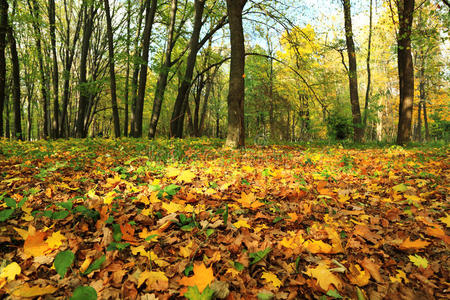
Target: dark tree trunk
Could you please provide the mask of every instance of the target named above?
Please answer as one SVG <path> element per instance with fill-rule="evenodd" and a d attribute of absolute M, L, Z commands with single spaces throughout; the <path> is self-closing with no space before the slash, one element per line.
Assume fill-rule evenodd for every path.
<path fill-rule="evenodd" d="M 116 138 L 120 137 L 121 133 L 120 128 L 120 122 L 118 108 L 117 104 L 116 87 L 115 69 L 114 54 L 114 41 L 112 25 L 110 10 L 109 4 L 109 0 L 104 0 L 105 11 L 107 23 L 108 50 L 109 56 L 109 62 L 110 84 L 111 102 L 113 115 L 114 129 L 115 136 Z"/>
<path fill-rule="evenodd" d="M 81 50 L 81 54 L 79 71 L 80 75 L 79 80 L 79 101 L 77 118 L 76 123 L 76 136 L 80 138 L 85 138 L 87 135 L 85 128 L 87 122 L 88 112 L 89 99 L 90 95 L 89 89 L 87 86 L 87 58 L 89 50 L 90 45 L 90 41 L 93 30 L 93 24 L 97 9 L 95 9 L 93 4 L 88 2 L 88 0 L 83 1 L 84 16 L 85 15 L 83 27 L 83 32 Z"/>
<path fill-rule="evenodd" d="M 206 0 L 195 0 L 194 6 L 195 6 L 194 26 L 189 45 L 189 53 L 186 64 L 186 69 L 180 87 L 179 86 L 177 97 L 174 106 L 170 123 L 169 137 L 175 137 L 182 138 L 183 134 L 184 115 L 183 102 L 188 101 L 189 89 L 190 88 L 199 47 L 199 40 L 201 29 L 203 24 L 202 19 L 205 4 Z"/>
<path fill-rule="evenodd" d="M 368 114 L 369 102 L 371 87 L 371 70 L 370 66 L 371 52 L 372 30 L 372 0 L 370 0 L 369 15 L 369 32 L 368 43 L 367 62 L 366 60 L 367 68 L 367 83 L 365 99 L 364 114 L 363 124 L 365 129 L 367 125 L 367 118 Z"/>
<path fill-rule="evenodd" d="M 204 81 L 202 76 L 200 76 L 195 96 L 194 95 L 194 100 L 195 104 L 193 118 L 193 134 L 195 137 L 199 137 L 200 130 L 199 127 L 200 122 L 199 118 L 201 99 L 202 92 L 205 86 L 205 81 Z"/>
<path fill-rule="evenodd" d="M 124 113 L 124 127 L 123 134 L 126 138 L 128 136 L 129 116 L 129 86 L 130 64 L 130 37 L 131 15 L 131 0 L 127 0 L 127 18 L 126 47 L 127 62 L 126 67 L 126 74 L 124 92 L 125 92 L 124 97 L 125 102 Z"/>
<path fill-rule="evenodd" d="M 20 102 L 21 98 L 20 89 L 20 70 L 16 42 L 13 31 L 12 26 L 8 26 L 8 38 L 10 46 L 11 59 L 12 67 L 12 91 L 13 99 L 14 121 L 14 138 L 16 139 L 23 140 L 23 136 L 21 122 L 21 107 Z"/>
<path fill-rule="evenodd" d="M 426 102 L 425 100 L 422 104 L 423 112 L 424 121 L 425 131 L 425 140 L 428 141 L 429 141 L 430 136 L 429 135 L 429 131 L 428 122 L 426 106 Z"/>
<path fill-rule="evenodd" d="M 347 50 L 349 62 L 349 68 L 348 72 L 350 93 L 350 97 L 352 112 L 353 129 L 354 133 L 353 138 L 355 142 L 360 142 L 363 136 L 364 130 L 362 126 L 359 99 L 358 93 L 357 72 L 357 66 L 355 48 L 353 38 L 351 12 L 350 0 L 343 0 L 344 13 L 345 17 L 345 26 L 346 40 Z"/>
<path fill-rule="evenodd" d="M 59 121 L 60 117 L 59 98 L 59 87 L 58 64 L 56 48 L 56 35 L 55 31 L 56 27 L 55 22 L 55 0 L 48 0 L 48 13 L 50 29 L 51 48 L 52 54 L 53 63 L 52 76 L 53 90 L 54 104 L 53 113 L 52 136 L 54 138 L 58 138 L 60 131 L 60 125 Z"/>
<path fill-rule="evenodd" d="M 33 16 L 33 21 L 32 21 L 35 33 L 35 38 L 39 67 L 39 71 L 41 79 L 41 91 L 43 103 L 44 118 L 43 127 L 43 131 L 44 139 L 47 139 L 49 137 L 50 129 L 49 102 L 48 89 L 47 91 L 48 83 L 48 78 L 44 69 L 44 64 L 42 51 L 41 40 L 42 38 L 40 28 L 40 15 L 39 8 L 38 4 L 36 0 L 32 0 L 32 3 L 28 0 L 28 5 L 31 12 Z"/>
<path fill-rule="evenodd" d="M 139 81 L 138 94 L 135 108 L 134 121 L 134 137 L 141 137 L 142 135 L 143 114 L 145 93 L 147 78 L 149 51 L 150 40 L 154 18 L 157 7 L 157 0 L 151 0 L 151 6 L 150 4 L 150 0 L 147 0 L 146 9 L 147 11 L 143 35 L 142 52 L 142 58 L 139 75 Z"/>
<path fill-rule="evenodd" d="M 68 127 L 69 121 L 67 117 L 70 94 L 70 81 L 71 77 L 70 75 L 74 57 L 75 52 L 75 48 L 79 38 L 82 21 L 84 17 L 83 8 L 81 11 L 77 23 L 72 43 L 71 45 L 70 40 L 70 25 L 71 21 L 66 3 L 65 4 L 65 16 L 67 24 L 66 37 L 64 59 L 64 66 L 63 77 L 64 81 L 63 86 L 63 99 L 60 122 L 60 130 L 59 137 L 66 137 L 70 135 L 69 126 Z"/>
<path fill-rule="evenodd" d="M 158 78 L 156 87 L 153 107 L 150 121 L 149 138 L 153 139 L 155 137 L 156 133 L 157 126 L 160 115 L 162 104 L 164 97 L 165 90 L 167 85 L 167 81 L 169 72 L 172 65 L 171 57 L 174 44 L 173 42 L 174 38 L 174 30 L 176 18 L 177 6 L 177 0 L 171 0 L 170 22 L 168 32 L 167 44 L 166 49 L 164 61 L 161 67 Z"/>
<path fill-rule="evenodd" d="M 213 88 L 213 83 L 217 73 L 220 67 L 216 67 L 212 74 L 213 75 L 208 74 L 207 83 L 204 99 L 202 110 L 200 118 L 199 131 L 199 133 L 200 137 L 203 133 L 206 116 L 207 109 L 208 107 L 208 103 L 211 92 Z"/>
<path fill-rule="evenodd" d="M 245 147 L 244 105 L 245 91 L 244 77 L 245 61 L 245 54 L 244 39 L 242 19 L 242 12 L 247 0 L 227 0 L 227 12 L 229 21 L 230 29 L 231 56 L 228 101 L 228 128 L 226 141 L 225 145 L 232 148 Z"/>
<path fill-rule="evenodd" d="M 141 34 L 141 30 L 144 13 L 149 0 L 144 1 L 146 2 L 141 2 L 140 12 L 138 18 L 136 34 L 134 41 L 133 69 L 131 84 L 131 97 L 132 101 L 131 106 L 130 134 L 130 136 L 134 136 L 135 130 L 135 117 L 137 97 L 138 82 L 139 78 L 139 73 L 141 62 L 141 55 L 142 47 L 139 46 L 139 42 Z"/>
<path fill-rule="evenodd" d="M 412 115 L 413 110 L 414 90 L 414 70 L 411 49 L 411 35 L 414 7 L 414 0 L 399 0 L 398 4 L 399 30 L 397 38 L 398 48 L 398 62 L 399 80 L 400 94 L 399 115 L 397 139 L 397 144 L 402 145 L 409 142 L 411 139 Z"/>
<path fill-rule="evenodd" d="M 6 83 L 6 58 L 5 54 L 6 42 L 6 38 L 8 26 L 8 2 L 5 0 L 0 0 L 0 138 L 4 136 L 3 119 L 3 111 L 5 104 L 6 97 L 5 93 Z"/>

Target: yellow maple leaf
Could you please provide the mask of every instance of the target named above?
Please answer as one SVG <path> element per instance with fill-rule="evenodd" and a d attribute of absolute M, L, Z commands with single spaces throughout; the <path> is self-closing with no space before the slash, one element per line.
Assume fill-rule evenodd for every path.
<path fill-rule="evenodd" d="M 160 267 L 166 267 L 170 264 L 168 262 L 164 260 L 159 258 L 153 251 L 150 251 L 149 256 L 150 254 L 150 260 Z"/>
<path fill-rule="evenodd" d="M 370 277 L 370 273 L 365 271 L 366 270 L 361 270 L 361 267 L 357 264 L 355 265 L 351 265 L 349 269 L 350 273 L 348 275 L 349 278 L 351 283 L 357 285 L 361 287 L 367 285 L 369 282 Z"/>
<path fill-rule="evenodd" d="M 266 283 L 271 284 L 272 284 L 273 287 L 278 288 L 282 285 L 282 282 L 278 279 L 276 275 L 271 272 L 263 272 L 261 278 L 266 280 Z"/>
<path fill-rule="evenodd" d="M 57 291 L 59 289 L 56 287 L 52 287 L 54 286 L 49 285 L 45 287 L 35 286 L 30 287 L 27 282 L 23 284 L 17 289 L 12 292 L 12 295 L 18 297 L 25 298 L 29 298 L 36 297 L 44 295 L 51 294 Z"/>
<path fill-rule="evenodd" d="M 175 177 L 179 175 L 182 172 L 178 169 L 170 166 L 166 168 L 166 174 L 165 176 L 169 178 Z"/>
<path fill-rule="evenodd" d="M 178 204 L 174 202 L 166 203 L 165 201 L 162 205 L 162 208 L 166 210 L 168 214 L 174 213 L 176 212 L 183 211 L 184 209 L 184 205 Z"/>
<path fill-rule="evenodd" d="M 269 229 L 269 228 L 266 224 L 263 224 L 259 225 L 255 227 L 254 228 L 255 233 L 257 233 L 265 229 Z"/>
<path fill-rule="evenodd" d="M 316 254 L 318 253 L 322 253 L 327 254 L 332 252 L 332 246 L 320 240 L 307 240 L 303 245 L 304 247 L 312 253 Z"/>
<path fill-rule="evenodd" d="M 186 171 L 182 171 L 177 177 L 177 180 L 180 181 L 182 181 L 186 183 L 191 183 L 192 181 L 196 176 L 197 175 L 189 170 L 184 170 Z"/>
<path fill-rule="evenodd" d="M 450 227 L 450 215 L 448 214 L 446 214 L 446 217 L 443 217 L 439 219 L 439 220 L 445 224 L 446 224 L 446 227 Z"/>
<path fill-rule="evenodd" d="M 137 255 L 139 254 L 144 257 L 146 257 L 150 259 L 150 254 L 146 251 L 144 246 L 142 245 L 136 247 L 132 246 L 131 245 L 130 249 L 133 255 Z"/>
<path fill-rule="evenodd" d="M 13 227 L 14 230 L 21 236 L 23 240 L 26 240 L 29 234 L 30 233 L 26 230 L 19 228 Z"/>
<path fill-rule="evenodd" d="M 428 263 L 427 259 L 420 256 L 416 254 L 415 256 L 411 255 L 408 256 L 408 257 L 412 263 L 418 267 L 420 267 L 426 269 L 428 267 Z"/>
<path fill-rule="evenodd" d="M 226 274 L 230 274 L 232 278 L 233 278 L 237 277 L 240 273 L 241 272 L 235 269 L 236 268 L 231 267 L 230 269 L 229 267 L 225 273 Z"/>
<path fill-rule="evenodd" d="M 158 290 L 164 290 L 168 288 L 168 279 L 165 274 L 164 272 L 158 271 L 144 271 L 139 275 L 138 282 L 138 288 L 146 281 L 147 289 Z"/>
<path fill-rule="evenodd" d="M 191 240 L 186 246 L 182 247 L 181 246 L 179 252 L 183 257 L 187 258 L 191 255 L 192 251 L 193 243 Z"/>
<path fill-rule="evenodd" d="M 318 284 L 323 290 L 328 291 L 330 285 L 332 284 L 339 290 L 342 285 L 340 278 L 335 275 L 328 269 L 327 265 L 323 264 L 319 264 L 316 268 L 313 268 L 309 267 L 306 272 L 303 273 L 305 274 L 316 279 Z"/>
<path fill-rule="evenodd" d="M 2 270 L 0 274 L 0 278 L 6 278 L 8 282 L 9 281 L 14 280 L 16 276 L 20 274 L 21 273 L 21 269 L 19 265 L 15 262 L 12 262 L 4 268 Z"/>
<path fill-rule="evenodd" d="M 46 242 L 51 249 L 57 249 L 62 245 L 62 241 L 67 239 L 66 238 L 66 237 L 59 232 L 61 231 L 56 231 L 58 232 L 53 232 L 51 236 L 46 240 Z"/>
<path fill-rule="evenodd" d="M 112 192 L 108 192 L 103 198 L 104 204 L 111 204 L 114 199 L 116 195 L 116 192 L 114 191 L 110 191 Z"/>
<path fill-rule="evenodd" d="M 405 273 L 401 270 L 397 270 L 397 273 L 395 277 L 389 276 L 390 279 L 392 283 L 398 282 L 399 283 L 403 282 L 401 281 L 403 280 L 405 284 L 409 282 L 409 280 L 407 278 Z"/>
<path fill-rule="evenodd" d="M 179 282 L 179 284 L 186 286 L 197 286 L 198 289 L 201 294 L 205 288 L 211 283 L 213 282 L 215 278 L 213 272 L 212 267 L 208 268 L 207 269 L 203 262 L 199 264 L 194 264 L 194 266 L 193 270 L 194 276 L 190 277 L 183 277 Z"/>
<path fill-rule="evenodd" d="M 251 228 L 249 224 L 248 224 L 246 220 L 241 219 L 236 222 L 232 225 L 239 229 L 240 228 L 242 227 Z"/>
<path fill-rule="evenodd" d="M 46 236 L 45 232 L 40 232 L 38 231 L 33 234 L 29 233 L 26 240 L 25 240 L 23 248 L 24 248 L 24 252 L 27 256 L 31 256 L 35 257 L 44 255 L 44 254 L 50 250 L 51 250 L 48 245 L 44 240 Z"/>

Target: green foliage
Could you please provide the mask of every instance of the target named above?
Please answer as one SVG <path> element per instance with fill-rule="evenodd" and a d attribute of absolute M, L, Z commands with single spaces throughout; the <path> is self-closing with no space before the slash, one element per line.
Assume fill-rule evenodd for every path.
<path fill-rule="evenodd" d="M 73 294 L 70 300 L 96 300 L 97 298 L 97 294 L 94 288 L 93 288 L 89 286 L 80 286 L 75 289 Z"/>
<path fill-rule="evenodd" d="M 69 250 L 64 251 L 60 252 L 56 255 L 54 262 L 54 265 L 56 272 L 60 275 L 61 279 L 64 277 L 68 270 L 68 269 L 72 264 L 75 258 L 75 256 L 73 252 Z"/>
<path fill-rule="evenodd" d="M 350 138 L 353 131 L 352 122 L 350 116 L 346 116 L 341 113 L 336 113 L 331 115 L 327 118 L 327 122 L 328 132 L 329 137 L 338 140 L 344 140 Z"/>
<path fill-rule="evenodd" d="M 87 275 L 96 270 L 98 270 L 100 269 L 102 264 L 105 262 L 107 256 L 103 255 L 101 257 L 96 260 L 81 274 L 86 275 Z"/>

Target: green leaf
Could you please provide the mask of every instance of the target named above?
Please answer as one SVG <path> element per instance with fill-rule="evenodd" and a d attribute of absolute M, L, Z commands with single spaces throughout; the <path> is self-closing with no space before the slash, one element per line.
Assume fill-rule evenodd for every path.
<path fill-rule="evenodd" d="M 210 228 L 209 227 L 206 231 L 206 236 L 208 237 L 212 235 L 215 231 L 214 229 Z"/>
<path fill-rule="evenodd" d="M 120 242 L 122 237 L 122 234 L 121 229 L 119 224 L 112 224 L 113 230 L 113 237 L 116 242 Z"/>
<path fill-rule="evenodd" d="M 69 250 L 64 251 L 60 252 L 56 255 L 54 262 L 54 266 L 56 270 L 56 272 L 60 275 L 61 279 L 64 277 L 67 272 L 68 269 L 73 262 L 75 258 L 75 256 L 73 252 Z"/>
<path fill-rule="evenodd" d="M 130 243 L 123 243 L 111 242 L 108 246 L 106 250 L 107 251 L 111 251 L 118 250 L 120 251 L 126 249 L 129 245 L 130 247 Z"/>
<path fill-rule="evenodd" d="M 57 205 L 61 207 L 71 211 L 73 206 L 73 204 L 72 200 L 68 200 L 67 202 L 58 203 Z"/>
<path fill-rule="evenodd" d="M 245 270 L 243 269 L 245 268 L 244 265 L 238 262 L 234 262 L 234 268 L 239 271 Z"/>
<path fill-rule="evenodd" d="M 94 288 L 93 288 L 89 286 L 80 286 L 75 289 L 73 294 L 70 300 L 96 300 L 97 298 L 97 294 Z"/>
<path fill-rule="evenodd" d="M 366 299 L 363 293 L 359 287 L 356 287 L 357 297 L 358 300 L 366 300 Z"/>
<path fill-rule="evenodd" d="M 7 221 L 5 220 L 9 219 L 14 212 L 15 210 L 11 208 L 9 209 L 7 209 L 0 211 L 0 222 Z"/>
<path fill-rule="evenodd" d="M 277 217 L 273 220 L 273 224 L 275 224 L 284 219 L 284 217 L 280 216 Z"/>
<path fill-rule="evenodd" d="M 228 204 L 226 204 L 224 213 L 223 214 L 223 219 L 225 227 L 227 225 L 228 217 Z"/>
<path fill-rule="evenodd" d="M 407 191 L 408 187 L 402 183 L 403 184 L 399 184 L 393 187 L 393 189 L 394 191 L 402 193 L 403 192 Z"/>
<path fill-rule="evenodd" d="M 193 224 L 187 224 L 189 225 L 185 225 L 179 228 L 183 231 L 188 232 L 189 232 L 193 230 L 196 226 Z"/>
<path fill-rule="evenodd" d="M 253 253 L 250 253 L 249 256 L 252 260 L 250 264 L 251 265 L 252 265 L 262 260 L 267 254 L 271 252 L 272 249 L 271 248 L 267 248 L 267 249 Z"/>
<path fill-rule="evenodd" d="M 336 299 L 342 299 L 343 297 L 335 290 L 330 290 L 325 294 L 328 296 L 332 297 Z"/>
<path fill-rule="evenodd" d="M 261 292 L 257 294 L 258 300 L 270 300 L 274 298 L 274 294 L 270 292 Z"/>
<path fill-rule="evenodd" d="M 5 202 L 8 207 L 15 209 L 17 204 L 15 200 L 11 198 L 5 198 Z"/>
<path fill-rule="evenodd" d="M 56 220 L 64 219 L 65 218 L 69 215 L 69 211 L 63 210 L 59 210 L 61 211 L 57 211 L 53 213 L 52 214 L 51 219 Z"/>
<path fill-rule="evenodd" d="M 106 257 L 107 256 L 103 255 L 102 256 L 93 262 L 84 273 L 81 274 L 86 275 L 87 275 L 92 272 L 101 268 L 101 266 L 106 259 Z"/>
<path fill-rule="evenodd" d="M 193 267 L 194 267 L 192 263 L 190 264 L 188 264 L 185 268 L 184 272 L 185 276 L 189 276 L 189 274 L 193 271 Z"/>
<path fill-rule="evenodd" d="M 153 234 L 145 238 L 146 241 L 149 241 L 158 236 L 158 234 Z"/>
<path fill-rule="evenodd" d="M 28 199 L 28 197 L 23 197 L 23 199 L 17 204 L 17 208 L 21 208 L 25 203 Z"/>
<path fill-rule="evenodd" d="M 200 293 L 197 286 L 190 286 L 188 289 L 188 290 L 184 295 L 187 299 L 192 300 L 209 300 L 213 298 L 214 292 L 208 285 L 205 289 L 204 289 L 202 293 Z"/>

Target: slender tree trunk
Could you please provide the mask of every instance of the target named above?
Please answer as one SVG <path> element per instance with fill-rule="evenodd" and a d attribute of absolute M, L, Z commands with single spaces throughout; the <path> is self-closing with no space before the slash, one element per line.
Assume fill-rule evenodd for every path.
<path fill-rule="evenodd" d="M 110 83 L 110 87 L 112 110 L 113 114 L 114 128 L 115 137 L 117 138 L 121 136 L 120 126 L 120 122 L 118 108 L 117 104 L 116 87 L 115 69 L 114 54 L 114 41 L 112 25 L 110 10 L 109 4 L 109 0 L 104 0 L 105 11 L 107 23 L 108 50 L 109 56 L 109 63 Z"/>
<path fill-rule="evenodd" d="M 204 98 L 204 101 L 201 114 L 199 128 L 199 136 L 203 135 L 204 126 L 206 117 L 207 107 L 208 109 L 208 104 L 211 92 L 213 88 L 213 83 L 217 73 L 220 67 L 216 67 L 210 76 L 210 74 L 208 74 L 208 76 L 206 90 Z"/>
<path fill-rule="evenodd" d="M 4 136 L 3 119 L 3 112 L 6 100 L 5 90 L 6 88 L 6 58 L 5 53 L 6 43 L 6 39 L 8 24 L 8 2 L 5 0 L 0 0 L 0 138 Z"/>
<path fill-rule="evenodd" d="M 84 16 L 85 14 L 83 29 L 80 64 L 79 71 L 80 75 L 79 80 L 79 99 L 78 112 L 76 122 L 76 136 L 80 138 L 85 138 L 87 134 L 85 127 L 87 122 L 88 112 L 88 108 L 90 95 L 89 89 L 87 86 L 87 58 L 89 50 L 90 45 L 90 41 L 93 30 L 93 24 L 97 9 L 94 9 L 94 5 L 87 0 L 83 1 Z"/>
<path fill-rule="evenodd" d="M 39 8 L 38 4 L 36 0 L 27 0 L 30 11 L 33 15 L 33 19 L 32 23 L 34 28 L 35 36 L 36 47 L 38 59 L 39 67 L 39 71 L 41 79 L 41 91 L 43 104 L 44 118 L 43 127 L 43 131 L 44 139 L 47 139 L 49 137 L 50 129 L 49 103 L 48 84 L 48 78 L 44 69 L 44 63 L 43 58 L 42 47 L 41 43 L 42 37 L 40 29 L 40 15 Z"/>
<path fill-rule="evenodd" d="M 372 30 L 372 21 L 373 17 L 372 10 L 372 0 L 370 0 L 369 15 L 369 32 L 368 43 L 367 62 L 366 60 L 367 66 L 367 84 L 365 97 L 364 116 L 363 124 L 365 129 L 367 125 L 367 118 L 368 114 L 369 102 L 371 86 L 371 70 L 370 66 L 371 52 Z"/>
<path fill-rule="evenodd" d="M 227 11 L 230 29 L 231 54 L 229 87 L 228 100 L 228 131 L 225 145 L 232 148 L 245 147 L 244 105 L 245 91 L 244 77 L 245 61 L 245 51 L 242 18 L 242 12 L 247 0 L 227 0 Z"/>
<path fill-rule="evenodd" d="M 5 128 L 5 136 L 8 140 L 9 139 L 11 138 L 10 133 L 10 92 L 10 88 L 8 87 L 12 86 L 11 80 L 6 88 L 5 93 L 5 100 L 6 116 L 5 123 L 6 121 Z"/>
<path fill-rule="evenodd" d="M 349 75 L 350 98 L 352 111 L 353 129 L 354 133 L 353 138 L 355 142 L 361 142 L 362 138 L 364 134 L 364 130 L 362 124 L 359 100 L 358 93 L 357 70 L 357 66 L 355 49 L 353 37 L 350 0 L 343 0 L 344 11 L 345 19 L 345 25 L 346 41 L 349 64 L 348 77 Z"/>
<path fill-rule="evenodd" d="M 177 8 L 178 0 L 171 0 L 170 22 L 168 32 L 167 44 L 166 49 L 164 61 L 161 68 L 157 82 L 155 93 L 154 102 L 150 121 L 149 138 L 153 139 L 155 137 L 156 133 L 157 126 L 160 115 L 163 100 L 165 91 L 167 84 L 168 75 L 172 64 L 171 58 L 172 52 L 174 46 L 173 42 Z"/>
<path fill-rule="evenodd" d="M 124 97 L 125 102 L 124 117 L 124 127 L 123 134 L 126 138 L 128 136 L 129 116 L 129 86 L 130 64 L 130 38 L 131 16 L 131 0 L 127 0 L 127 18 L 126 47 L 126 53 L 127 57 L 126 70 L 125 87 L 124 88 L 125 92 Z"/>
<path fill-rule="evenodd" d="M 48 12 L 50 31 L 51 48 L 52 54 L 53 63 L 52 76 L 53 90 L 54 104 L 53 113 L 52 136 L 54 138 L 59 138 L 60 128 L 59 119 L 60 119 L 59 96 L 59 89 L 58 62 L 56 48 L 56 35 L 55 31 L 56 27 L 55 22 L 55 0 L 48 0 Z"/>
<path fill-rule="evenodd" d="M 150 4 L 150 0 L 148 0 L 146 6 L 147 11 L 145 25 L 143 34 L 142 53 L 142 58 L 140 70 L 139 75 L 139 81 L 138 94 L 135 109 L 134 127 L 135 131 L 134 133 L 134 137 L 142 137 L 143 114 L 145 93 L 147 78 L 148 64 L 149 50 L 150 40 L 154 18 L 157 6 L 157 0 L 151 0 L 151 6 Z"/>
<path fill-rule="evenodd" d="M 175 137 L 182 138 L 183 134 L 184 115 L 183 102 L 188 101 L 189 89 L 190 88 L 199 47 L 199 41 L 201 29 L 203 24 L 202 19 L 205 4 L 206 0 L 195 0 L 194 6 L 195 6 L 194 26 L 189 45 L 189 52 L 186 64 L 186 69 L 180 85 L 173 109 L 170 125 L 169 137 Z"/>
<path fill-rule="evenodd" d="M 397 140 L 397 144 L 402 145 L 409 142 L 411 139 L 412 115 L 413 110 L 414 90 L 414 70 L 411 49 L 411 35 L 414 7 L 414 0 L 399 0 L 398 3 L 399 30 L 397 38 L 398 46 L 398 63 L 399 79 L 400 95 L 399 114 Z"/>
<path fill-rule="evenodd" d="M 199 127 L 200 122 L 199 118 L 201 99 L 202 92 L 204 88 L 205 84 L 205 82 L 201 76 L 199 79 L 199 85 L 197 88 L 196 95 L 195 93 L 194 100 L 195 104 L 193 118 L 193 133 L 195 137 L 199 137 L 200 130 Z"/>
<path fill-rule="evenodd" d="M 13 80 L 12 89 L 13 99 L 14 121 L 14 138 L 19 140 L 23 140 L 23 136 L 21 122 L 21 107 L 20 102 L 21 98 L 20 79 L 20 69 L 16 43 L 12 27 L 10 25 L 8 28 L 8 38 L 10 46 L 11 59 L 12 67 L 12 82 Z"/>
<path fill-rule="evenodd" d="M 424 119 L 425 133 L 425 140 L 428 141 L 430 140 L 429 129 L 428 124 L 428 120 L 426 106 L 426 101 L 424 101 L 423 103 L 422 101 L 423 115 Z"/>

